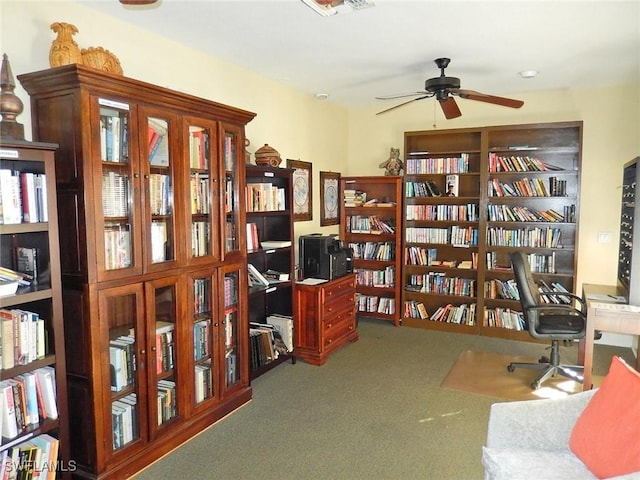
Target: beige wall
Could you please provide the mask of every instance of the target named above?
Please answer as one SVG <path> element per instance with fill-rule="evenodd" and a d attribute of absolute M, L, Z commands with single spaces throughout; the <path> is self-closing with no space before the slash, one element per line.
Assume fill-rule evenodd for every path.
<path fill-rule="evenodd" d="M 314 220 L 296 223 L 296 235 L 314 232 L 337 233 L 337 227 L 320 227 L 318 178 L 320 170 L 337 171 L 347 175 L 383 174 L 377 165 L 387 158 L 390 146 L 403 147 L 403 132 L 409 131 L 523 123 L 582 120 L 584 124 L 582 193 L 580 227 L 578 283 L 614 283 L 616 270 L 621 171 L 622 164 L 640 154 L 640 87 L 636 85 L 509 95 L 525 101 L 525 107 L 516 110 L 459 99 L 463 117 L 453 120 L 445 120 L 430 98 L 380 116 L 376 112 L 393 105 L 392 101 L 382 102 L 377 107 L 347 110 L 298 92 L 245 70 L 71 2 L 0 0 L 1 30 L 0 45 L 3 53 L 7 53 L 15 75 L 48 68 L 48 50 L 55 36 L 48 26 L 57 20 L 75 24 L 80 32 L 74 37 L 80 47 L 101 46 L 118 55 L 127 76 L 256 112 L 258 116 L 247 126 L 247 136 L 252 142 L 250 152 L 267 143 L 279 150 L 283 157 L 313 162 L 314 190 Z M 16 91 L 25 104 L 25 112 L 18 119 L 30 131 L 27 93 L 18 85 Z M 598 232 L 612 232 L 611 244 L 598 243 Z"/>

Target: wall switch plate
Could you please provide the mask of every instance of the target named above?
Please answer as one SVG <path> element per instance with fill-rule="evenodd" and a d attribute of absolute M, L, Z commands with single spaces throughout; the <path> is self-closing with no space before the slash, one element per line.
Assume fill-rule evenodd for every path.
<path fill-rule="evenodd" d="M 610 243 L 611 241 L 611 232 L 600 231 L 602 232 L 598 232 L 598 243 Z"/>

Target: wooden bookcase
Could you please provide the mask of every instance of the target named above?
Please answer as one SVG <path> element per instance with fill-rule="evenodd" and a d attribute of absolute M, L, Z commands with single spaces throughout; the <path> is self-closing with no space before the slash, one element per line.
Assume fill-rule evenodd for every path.
<path fill-rule="evenodd" d="M 34 252 L 36 270 L 30 285 L 19 286 L 15 293 L 0 297 L 0 339 L 3 343 L 0 379 L 2 386 L 16 379 L 27 386 L 29 377 L 35 382 L 36 374 L 52 368 L 54 373 L 56 410 L 48 411 L 37 405 L 38 414 L 17 425 L 16 434 L 0 439 L 0 459 L 17 449 L 24 449 L 48 436 L 58 439 L 58 455 L 54 462 L 68 470 L 60 476 L 69 477 L 69 441 L 62 292 L 61 284 L 54 155 L 57 145 L 52 144 L 2 139 L 0 143 L 0 185 L 4 214 L 0 215 L 0 266 L 16 271 L 33 271 L 31 263 L 27 270 L 17 257 L 18 253 Z M 14 343 L 14 333 L 20 338 L 30 337 L 29 330 L 38 336 L 35 344 Z M 26 413 L 27 405 L 15 403 L 14 416 L 21 416 L 18 411 Z M 0 401 L 0 414 L 4 416 L 11 410 L 6 401 Z M 9 198 L 15 199 L 15 216 L 9 212 Z M 43 328 L 32 329 L 27 326 L 36 320 Z M 17 311 L 31 312 L 28 317 L 12 315 Z M 36 390 L 30 393 L 27 388 L 25 399 L 31 399 Z M 44 382 L 40 382 L 40 388 L 44 388 Z M 8 180 L 6 174 L 14 178 Z"/>
<path fill-rule="evenodd" d="M 251 399 L 248 359 L 247 293 L 244 180 L 244 127 L 255 114 L 132 79 L 77 65 L 66 66 L 17 76 L 30 95 L 34 139 L 59 143 L 55 158 L 59 208 L 65 212 L 65 226 L 60 231 L 61 262 L 69 408 L 71 456 L 82 478 L 127 478 Z"/>
<path fill-rule="evenodd" d="M 530 257 L 535 277 L 555 289 L 575 290 L 576 281 L 582 130 L 581 121 L 541 124 L 517 125 L 405 133 L 405 218 L 403 292 L 403 325 L 531 341 L 530 335 L 524 331 L 516 313 L 520 311 L 520 302 L 509 293 L 514 287 L 509 255 L 513 250 L 524 250 Z M 446 309 L 444 317 L 438 318 L 438 309 Z"/>
<path fill-rule="evenodd" d="M 294 260 L 292 205 L 292 169 L 263 166 L 246 166 L 247 241 L 247 261 L 269 281 L 269 285 L 254 285 L 249 287 L 248 312 L 251 327 L 255 324 L 273 324 L 269 317 L 276 315 L 288 317 L 293 328 Z M 282 338 L 289 342 L 289 353 L 279 352 L 276 357 L 270 349 L 261 349 L 263 335 L 272 345 L 272 339 L 268 330 L 263 329 L 262 333 L 254 332 L 250 336 L 250 378 L 255 378 L 281 363 L 289 359 L 295 362 L 292 337 Z"/>
<path fill-rule="evenodd" d="M 401 290 L 402 254 L 401 249 L 403 229 L 402 224 L 403 213 L 402 176 L 356 176 L 340 178 L 341 212 L 340 235 L 345 245 L 353 249 L 353 262 L 357 280 L 356 289 L 357 293 L 356 298 L 359 316 L 381 318 L 393 322 L 395 326 L 400 326 L 401 310 Z"/>

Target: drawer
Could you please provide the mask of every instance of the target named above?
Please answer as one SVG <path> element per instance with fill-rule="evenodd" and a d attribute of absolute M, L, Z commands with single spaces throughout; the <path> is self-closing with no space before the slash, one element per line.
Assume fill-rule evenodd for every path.
<path fill-rule="evenodd" d="M 355 280 L 329 286 L 323 293 L 322 312 L 322 316 L 325 317 L 334 313 L 348 305 L 355 305 Z"/>
<path fill-rule="evenodd" d="M 322 323 L 322 335 L 321 335 L 323 347 L 327 347 L 350 332 L 355 329 L 355 305 L 340 312 L 336 315 Z"/>

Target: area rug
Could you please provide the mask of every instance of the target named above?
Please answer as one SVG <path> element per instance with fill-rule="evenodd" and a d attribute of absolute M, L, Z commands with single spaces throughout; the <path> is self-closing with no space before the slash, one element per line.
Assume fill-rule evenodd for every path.
<path fill-rule="evenodd" d="M 559 375 L 546 381 L 539 389 L 533 391 L 530 385 L 541 372 L 523 368 L 517 368 L 512 372 L 507 371 L 507 365 L 512 362 L 537 362 L 537 358 L 515 357 L 489 352 L 482 352 L 467 350 L 462 352 L 442 383 L 441 387 L 449 389 L 513 400 L 524 400 L 565 396 L 582 390 L 582 384 Z M 593 383 L 598 383 L 599 379 L 595 378 Z"/>

